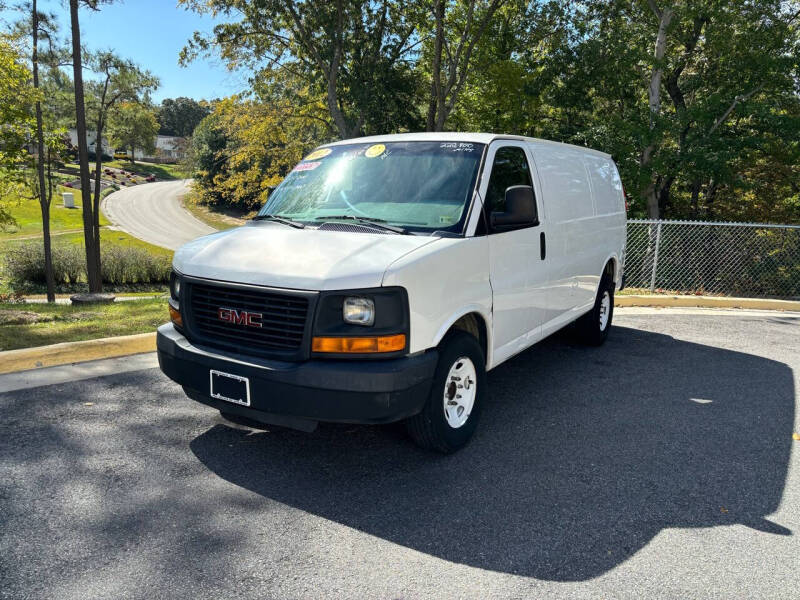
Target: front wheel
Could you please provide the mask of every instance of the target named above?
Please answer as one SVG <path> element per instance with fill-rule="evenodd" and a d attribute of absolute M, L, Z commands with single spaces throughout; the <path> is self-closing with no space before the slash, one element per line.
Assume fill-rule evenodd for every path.
<path fill-rule="evenodd" d="M 446 337 L 440 346 L 440 355 L 427 401 L 422 411 L 406 421 L 410 436 L 421 447 L 445 453 L 451 453 L 466 445 L 475 431 L 486 393 L 486 380 L 485 361 L 481 347 L 473 336 L 465 332 L 457 331 Z"/>

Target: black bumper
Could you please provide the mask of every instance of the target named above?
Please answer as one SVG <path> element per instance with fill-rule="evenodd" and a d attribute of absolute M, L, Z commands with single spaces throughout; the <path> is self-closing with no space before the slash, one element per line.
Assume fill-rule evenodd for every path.
<path fill-rule="evenodd" d="M 413 356 L 386 360 L 312 360 L 301 362 L 287 362 L 263 359 L 229 353 L 192 344 L 169 323 L 158 328 L 157 345 L 159 365 L 166 375 L 182 386 L 189 397 L 223 411 L 261 422 L 305 428 L 301 422 L 388 423 L 406 418 L 420 412 L 427 398 L 438 357 L 435 350 Z M 248 378 L 250 383 L 250 407 L 243 406 L 210 397 L 209 369 L 217 370 Z"/>

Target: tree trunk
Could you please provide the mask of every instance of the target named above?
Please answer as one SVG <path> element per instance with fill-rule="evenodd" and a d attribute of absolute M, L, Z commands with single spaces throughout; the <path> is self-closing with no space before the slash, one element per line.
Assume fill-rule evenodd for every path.
<path fill-rule="evenodd" d="M 647 147 L 643 150 L 640 162 L 641 167 L 648 168 L 657 146 L 655 136 L 657 121 L 661 107 L 660 96 L 663 71 L 663 61 L 666 49 L 667 30 L 671 22 L 674 13 L 672 7 L 668 6 L 660 11 L 656 8 L 655 3 L 651 2 L 651 7 L 659 20 L 659 25 L 654 48 L 654 61 L 648 91 L 648 97 L 650 117 L 649 129 L 650 141 Z M 660 190 L 655 174 L 650 174 L 651 182 L 644 191 L 643 196 L 646 203 L 649 218 L 656 219 L 660 218 L 659 201 Z"/>
<path fill-rule="evenodd" d="M 44 159 L 44 138 L 41 102 L 37 101 L 35 105 L 37 157 L 37 170 L 39 190 L 39 199 L 42 217 L 44 260 L 47 302 L 55 302 L 55 286 L 52 257 L 49 220 L 50 216 L 50 197 L 47 192 Z M 32 67 L 33 85 L 35 89 L 39 90 L 38 48 L 39 20 L 37 0 L 32 0 Z"/>
<path fill-rule="evenodd" d="M 102 291 L 102 282 L 100 277 L 99 248 L 95 248 L 94 225 L 89 165 L 83 79 L 82 74 L 82 59 L 78 10 L 79 0 L 69 0 L 71 24 L 74 91 L 76 111 L 76 124 L 80 173 L 82 207 L 87 268 L 87 276 L 89 291 L 93 293 L 98 293 Z"/>
<path fill-rule="evenodd" d="M 692 182 L 690 187 L 691 191 L 691 211 L 690 213 L 692 220 L 697 220 L 699 217 L 699 195 L 701 187 L 701 183 L 699 178 L 695 178 Z"/>
<path fill-rule="evenodd" d="M 445 3 L 444 0 L 436 0 L 434 5 L 435 31 L 434 50 L 432 59 L 431 88 L 431 95 L 428 108 L 426 128 L 427 131 L 439 131 L 438 116 L 443 104 L 440 100 L 442 96 L 441 67 L 441 63 L 443 47 Z"/>

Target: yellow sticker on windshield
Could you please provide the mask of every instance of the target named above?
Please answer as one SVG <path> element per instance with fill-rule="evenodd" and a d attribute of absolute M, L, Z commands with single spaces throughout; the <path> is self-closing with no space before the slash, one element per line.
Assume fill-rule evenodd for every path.
<path fill-rule="evenodd" d="M 314 160 L 322 158 L 328 155 L 333 151 L 329 148 L 323 148 L 313 151 L 302 160 Z"/>
<path fill-rule="evenodd" d="M 376 144 L 369 147 L 365 152 L 365 156 L 371 158 L 379 156 L 385 151 L 385 144 Z"/>

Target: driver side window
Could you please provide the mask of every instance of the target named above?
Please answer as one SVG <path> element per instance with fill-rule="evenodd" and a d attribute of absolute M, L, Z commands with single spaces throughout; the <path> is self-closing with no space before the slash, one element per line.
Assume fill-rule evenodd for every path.
<path fill-rule="evenodd" d="M 508 187 L 519 185 L 532 186 L 532 182 L 530 170 L 524 150 L 516 146 L 506 146 L 498 149 L 495 155 L 487 191 L 485 204 L 487 216 L 493 211 L 504 211 L 505 205 L 505 192 Z"/>

